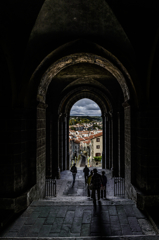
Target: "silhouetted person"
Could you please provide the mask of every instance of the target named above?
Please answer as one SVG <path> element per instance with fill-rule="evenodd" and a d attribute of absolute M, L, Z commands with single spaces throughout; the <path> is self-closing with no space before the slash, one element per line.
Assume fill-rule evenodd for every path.
<path fill-rule="evenodd" d="M 87 184 L 87 194 L 89 198 L 90 196 L 90 186 L 93 174 L 93 173 L 92 169 L 89 176 L 88 175 Z M 92 198 L 92 193 L 91 196 Z"/>
<path fill-rule="evenodd" d="M 101 189 L 101 198 L 103 198 L 103 191 L 104 193 L 104 198 L 106 198 L 106 190 L 107 178 L 104 171 L 102 171 L 102 175 L 101 180 L 102 178 Z"/>
<path fill-rule="evenodd" d="M 71 186 L 74 186 L 76 176 L 77 170 L 75 162 L 71 168 L 71 170 L 73 178 L 73 185 Z"/>
<path fill-rule="evenodd" d="M 99 201 L 100 199 L 100 194 L 101 180 L 102 182 L 101 178 L 101 175 L 97 173 L 97 169 L 95 169 L 97 168 L 93 169 L 93 173 L 94 173 L 92 177 L 91 183 L 93 184 L 92 194 L 94 203 L 96 202 L 95 192 L 97 191 L 98 199 Z"/>
<path fill-rule="evenodd" d="M 85 167 L 83 170 L 85 179 L 85 184 L 87 181 L 87 180 L 89 173 L 89 169 L 86 164 Z"/>

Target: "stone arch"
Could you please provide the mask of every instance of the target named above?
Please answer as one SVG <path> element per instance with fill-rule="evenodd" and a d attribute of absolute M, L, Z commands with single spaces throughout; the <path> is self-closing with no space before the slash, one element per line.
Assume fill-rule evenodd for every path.
<path fill-rule="evenodd" d="M 108 60 L 102 57 L 93 54 L 85 53 L 80 53 L 78 54 L 74 54 L 64 57 L 61 59 L 52 64 L 44 74 L 41 80 L 38 88 L 37 97 L 37 101 L 39 101 L 45 103 L 45 98 L 49 84 L 50 84 L 54 76 L 58 73 L 65 68 L 75 64 L 82 63 L 88 63 L 95 64 L 109 71 L 116 79 L 120 85 L 123 93 L 124 99 L 125 102 L 129 100 L 130 100 L 130 92 L 127 85 L 125 78 L 122 72 L 113 64 Z M 131 79 L 129 75 L 127 74 L 129 77 L 129 79 Z"/>
<path fill-rule="evenodd" d="M 58 113 L 59 114 L 62 112 L 68 114 L 73 104 L 80 99 L 86 97 L 91 99 L 97 103 L 101 109 L 104 114 L 104 112 L 113 111 L 112 103 L 111 102 L 107 95 L 103 95 L 103 92 L 95 88 L 96 87 L 86 86 L 85 85 L 80 87 L 79 87 L 72 90 L 67 93 L 63 98 L 59 106 Z M 103 97 L 98 97 L 98 96 L 102 96 Z M 70 100 L 66 100 L 69 99 L 70 97 Z"/>
<path fill-rule="evenodd" d="M 38 106 L 38 115 L 40 116 L 42 112 L 45 112 L 44 108 L 46 108 L 45 101 L 46 103 L 46 96 L 48 88 L 51 82 L 53 83 L 55 77 L 59 72 L 68 67 L 74 65 L 82 63 L 88 63 L 97 65 L 107 70 L 116 79 L 119 84 L 122 91 L 123 96 L 125 104 L 123 105 L 125 110 L 125 118 L 129 118 L 124 130 L 126 139 L 127 139 L 127 143 L 125 143 L 125 157 L 122 159 L 127 159 L 127 169 L 130 169 L 131 161 L 131 138 L 130 127 L 131 129 L 130 122 L 130 108 L 129 104 L 130 98 L 130 90 L 128 86 L 132 83 L 131 78 L 126 70 L 123 66 L 119 69 L 115 64 L 104 58 L 93 54 L 87 53 L 76 53 L 78 54 L 73 54 L 62 58 L 53 63 L 45 72 L 40 80 L 40 81 L 37 93 L 37 101 L 41 103 Z M 59 141 L 63 141 L 64 139 L 61 138 L 61 132 L 65 132 L 65 139 L 67 143 L 67 135 L 68 131 L 67 127 L 68 117 L 67 113 L 73 103 L 73 99 L 67 106 L 67 112 L 63 111 L 62 115 L 59 110 L 58 120 L 54 124 L 56 129 L 54 135 L 58 136 L 59 140 L 57 145 L 55 147 L 59 152 L 63 152 L 65 154 L 60 158 L 64 157 L 65 165 L 61 170 L 69 169 L 68 160 L 67 162 L 68 154 L 68 146 L 66 146 L 64 151 L 61 151 L 59 144 Z M 114 145 L 113 139 L 117 132 L 117 123 L 118 125 L 117 119 L 118 117 L 116 113 L 107 114 L 108 112 L 107 108 L 103 111 L 103 115 L 105 123 L 106 124 L 107 119 L 110 119 L 110 125 L 112 137 L 111 142 L 112 140 L 112 148 L 117 149 L 118 144 L 117 137 Z M 58 154 L 54 158 L 59 160 L 55 164 L 53 169 L 54 175 L 58 177 L 59 167 L 59 161 L 60 155 Z M 126 179 L 127 177 L 128 188 L 131 181 L 131 170 L 126 172 L 127 174 Z M 112 153 L 113 164 L 117 157 L 114 152 L 114 156 Z M 88 88 L 82 84 L 81 91 Z M 111 105 L 113 103 L 109 104 L 105 98 L 105 106 Z M 114 170 L 114 174 L 118 175 L 118 170 Z M 62 130 L 60 130 L 60 123 L 63 123 Z M 47 119 L 44 119 L 44 126 Z M 46 161 L 46 156 L 42 159 Z M 108 107 L 109 110 L 114 108 Z M 62 105 L 66 103 L 64 101 Z M 46 139 L 45 142 L 46 145 Z"/>
<path fill-rule="evenodd" d="M 59 154 L 58 152 L 59 160 L 60 169 L 61 168 L 63 169 L 61 170 L 70 169 L 69 154 L 68 129 L 68 125 L 70 113 L 70 110 L 74 103 L 83 98 L 88 98 L 94 101 L 98 104 L 100 108 L 102 113 L 103 123 L 103 151 L 102 158 L 103 168 L 105 168 L 106 164 L 106 153 L 105 155 L 106 149 L 106 114 L 108 114 L 108 111 L 112 110 L 112 104 L 110 110 L 107 106 L 107 102 L 105 102 L 109 99 L 105 99 L 102 95 L 100 90 L 95 89 L 95 87 L 87 86 L 81 86 L 71 91 L 63 98 L 59 107 L 58 113 L 59 115 L 59 137 L 60 135 L 59 142 Z"/>

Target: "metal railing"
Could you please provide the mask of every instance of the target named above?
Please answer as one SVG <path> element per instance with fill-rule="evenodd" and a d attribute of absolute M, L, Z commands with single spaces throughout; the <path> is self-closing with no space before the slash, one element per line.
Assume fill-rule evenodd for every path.
<path fill-rule="evenodd" d="M 114 196 L 124 196 L 125 194 L 125 179 L 121 177 L 114 177 Z"/>
<path fill-rule="evenodd" d="M 48 197 L 56 197 L 56 179 L 46 179 L 45 186 L 45 196 Z"/>

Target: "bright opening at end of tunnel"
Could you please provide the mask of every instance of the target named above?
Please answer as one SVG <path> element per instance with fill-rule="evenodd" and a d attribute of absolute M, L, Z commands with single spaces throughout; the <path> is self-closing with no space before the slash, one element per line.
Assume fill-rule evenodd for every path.
<path fill-rule="evenodd" d="M 94 101 L 87 98 L 84 98 L 80 100 L 75 103 L 72 107 L 70 112 L 70 116 L 101 116 L 101 111 L 99 107 Z"/>
<path fill-rule="evenodd" d="M 82 168 L 86 165 L 90 167 L 102 168 L 102 163 L 103 141 L 103 126 L 101 114 L 101 110 L 97 104 L 93 101 L 87 98 L 83 98 L 75 103 L 72 107 L 70 112 L 69 127 L 69 146 L 70 166 L 76 163 L 77 168 Z"/>

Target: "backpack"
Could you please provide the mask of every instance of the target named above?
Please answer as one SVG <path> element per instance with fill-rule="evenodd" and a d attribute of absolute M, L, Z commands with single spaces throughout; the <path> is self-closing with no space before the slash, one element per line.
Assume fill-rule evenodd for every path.
<path fill-rule="evenodd" d="M 71 171 L 73 173 L 77 173 L 77 168 L 74 166 L 72 166 Z"/>

